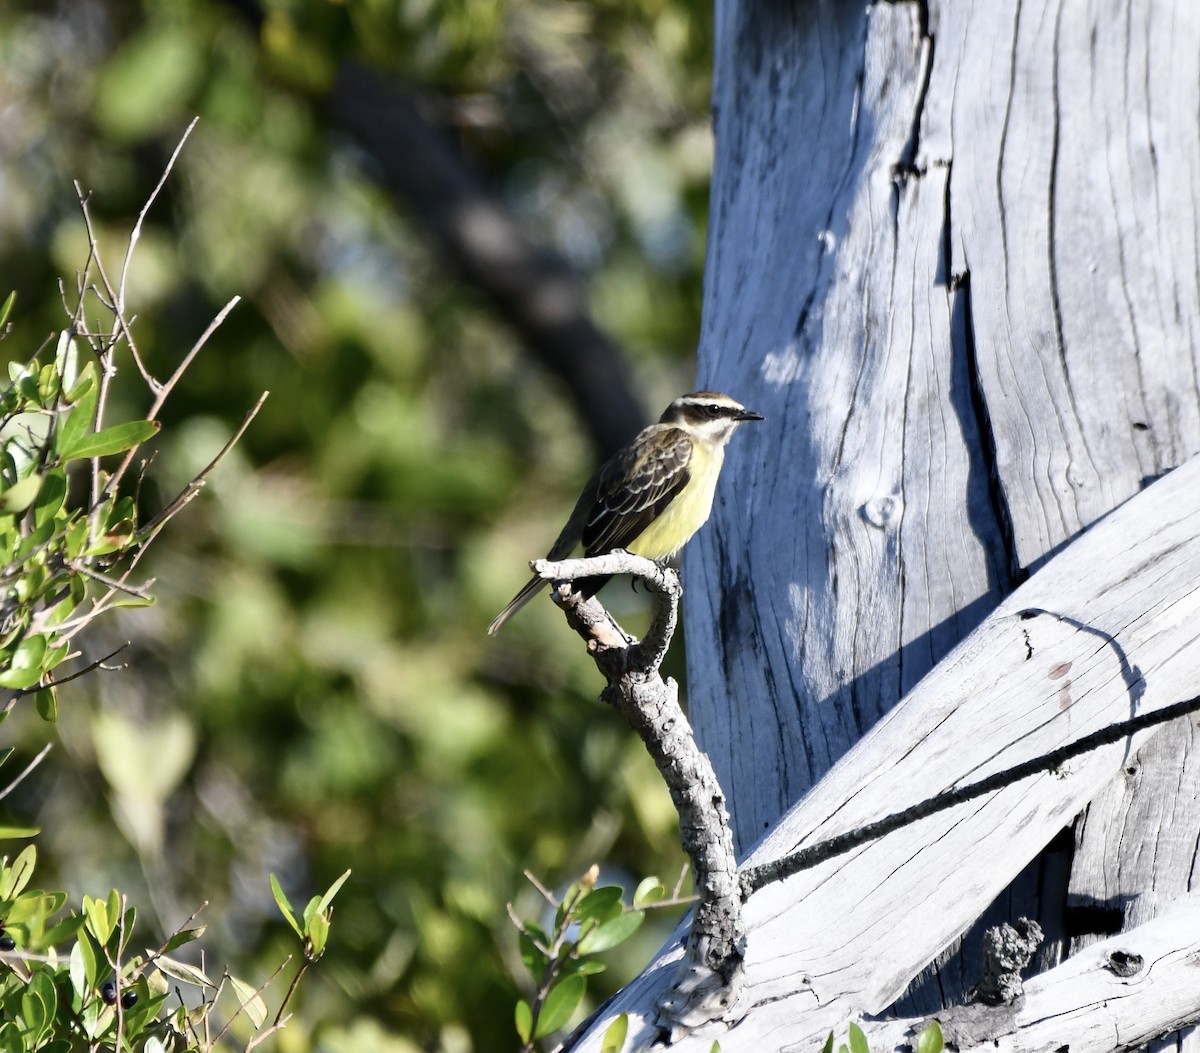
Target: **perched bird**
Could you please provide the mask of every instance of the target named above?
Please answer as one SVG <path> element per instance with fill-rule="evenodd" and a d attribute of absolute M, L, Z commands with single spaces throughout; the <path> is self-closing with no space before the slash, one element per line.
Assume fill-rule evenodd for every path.
<path fill-rule="evenodd" d="M 549 551 L 548 560 L 563 560 L 581 543 L 587 557 L 622 549 L 661 562 L 673 557 L 709 517 L 717 481 L 723 464 L 725 445 L 742 422 L 764 419 L 725 394 L 704 391 L 679 396 L 671 403 L 658 422 L 642 430 L 633 441 L 608 460 L 586 484 L 569 519 Z M 494 634 L 548 582 L 535 575 L 491 623 L 488 632 Z M 592 596 L 609 578 L 597 576 L 574 584 Z"/>

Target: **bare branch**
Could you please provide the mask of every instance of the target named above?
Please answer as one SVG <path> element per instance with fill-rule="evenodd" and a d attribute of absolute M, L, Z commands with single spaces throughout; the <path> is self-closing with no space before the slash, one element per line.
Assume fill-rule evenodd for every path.
<path fill-rule="evenodd" d="M 166 183 L 187 140 L 199 121 L 199 117 L 194 117 L 183 133 L 173 151 L 156 185 L 138 215 L 128 241 L 126 252 L 122 266 L 116 300 L 118 324 L 123 325 L 122 317 L 125 306 L 126 283 L 134 250 L 139 240 L 145 219 Z M 143 376 L 149 380 L 148 376 L 143 370 Z M 117 334 L 114 329 L 114 343 Z M 128 329 L 124 329 L 128 336 Z"/>
<path fill-rule="evenodd" d="M 698 898 L 680 970 L 669 992 L 658 1003 L 660 1025 L 675 1038 L 722 1015 L 734 1002 L 740 989 L 742 966 L 742 902 L 725 799 L 707 756 L 700 751 L 678 700 L 678 684 L 658 672 L 677 623 L 677 609 L 682 590 L 676 571 L 621 550 L 596 557 L 555 562 L 539 560 L 530 564 L 536 574 L 559 583 L 552 593 L 609 683 L 599 697 L 620 712 L 642 739 L 664 778 L 680 818 L 680 841 L 692 864 Z M 586 600 L 570 589 L 569 581 L 592 576 L 626 574 L 642 579 L 655 595 L 655 611 L 643 642 L 625 633 L 594 598 Z"/>

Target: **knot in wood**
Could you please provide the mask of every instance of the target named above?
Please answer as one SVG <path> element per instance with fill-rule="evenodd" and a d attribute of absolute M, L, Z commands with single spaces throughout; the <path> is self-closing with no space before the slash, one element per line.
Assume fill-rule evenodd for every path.
<path fill-rule="evenodd" d="M 1013 1005 L 1023 997 L 1021 973 L 1026 967 L 1043 938 L 1043 932 L 1035 921 L 1022 916 L 1014 925 L 1004 924 L 987 929 L 983 938 L 983 979 L 975 991 L 975 998 L 991 1006 Z"/>

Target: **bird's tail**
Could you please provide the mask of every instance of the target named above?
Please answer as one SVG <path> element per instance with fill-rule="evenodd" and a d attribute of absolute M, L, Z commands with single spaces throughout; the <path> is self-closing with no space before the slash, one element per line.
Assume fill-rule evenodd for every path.
<path fill-rule="evenodd" d="M 549 581 L 540 577 L 535 576 L 526 584 L 496 617 L 488 628 L 488 635 L 494 635 L 518 611 L 536 595 Z M 610 579 L 610 575 L 582 578 L 572 583 L 575 591 L 583 593 L 588 598 L 594 596 Z"/>
<path fill-rule="evenodd" d="M 497 616 L 490 625 L 488 629 L 488 634 L 493 635 L 518 611 L 536 595 L 542 587 L 548 584 L 548 580 L 535 576 L 523 587 Z"/>

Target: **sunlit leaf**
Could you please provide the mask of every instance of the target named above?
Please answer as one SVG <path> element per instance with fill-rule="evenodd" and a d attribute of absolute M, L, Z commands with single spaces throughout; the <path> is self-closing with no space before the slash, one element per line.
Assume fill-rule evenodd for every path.
<path fill-rule="evenodd" d="M 514 1012 L 514 1024 L 519 1037 L 522 1043 L 528 1043 L 532 1035 L 532 1011 L 528 1002 L 523 999 L 519 999 L 516 1004 Z"/>
<path fill-rule="evenodd" d="M 651 876 L 642 880 L 635 890 L 632 901 L 634 907 L 640 908 L 645 907 L 664 898 L 667 891 L 661 880 L 655 876 Z"/>
<path fill-rule="evenodd" d="M 44 670 L 43 661 L 46 655 L 48 641 L 43 634 L 34 634 L 24 638 L 16 649 L 10 661 L 9 668 L 0 673 L 0 687 L 22 690 L 32 687 L 41 680 Z"/>
<path fill-rule="evenodd" d="M 193 928 L 182 929 L 171 936 L 164 945 L 162 953 L 168 953 L 200 938 L 206 930 L 206 926 L 198 926 Z"/>
<path fill-rule="evenodd" d="M 864 1033 L 859 1025 L 854 1022 L 850 1022 L 848 1026 L 848 1036 L 850 1053 L 870 1053 L 869 1043 Z"/>
<path fill-rule="evenodd" d="M 198 967 L 177 960 L 166 955 L 159 955 L 154 960 L 154 965 L 165 974 L 179 981 L 201 988 L 212 989 L 216 987 L 203 970 Z"/>
<path fill-rule="evenodd" d="M 5 866 L 0 881 L 0 900 L 10 900 L 16 898 L 27 886 L 33 874 L 37 858 L 36 846 L 31 844 L 22 849 L 13 862 Z"/>
<path fill-rule="evenodd" d="M 228 978 L 241 1010 L 247 1015 L 256 1028 L 261 1028 L 267 1019 L 267 1006 L 255 987 L 248 983 L 230 974 Z"/>
<path fill-rule="evenodd" d="M 37 498 L 42 485 L 42 477 L 36 474 L 27 476 L 6 489 L 0 492 L 0 513 L 20 514 L 30 507 Z"/>
<path fill-rule="evenodd" d="M 573 916 L 579 920 L 592 919 L 603 921 L 615 916 L 623 910 L 621 903 L 622 888 L 616 886 L 606 886 L 592 890 L 583 897 L 572 912 Z"/>
<path fill-rule="evenodd" d="M 309 945 L 309 956 L 311 960 L 316 960 L 324 953 L 330 926 L 324 915 L 318 913 L 311 917 L 306 926 L 306 932 Z"/>
<path fill-rule="evenodd" d="M 564 1027 L 581 1001 L 586 990 L 586 978 L 579 975 L 572 975 L 564 978 L 553 986 L 543 1001 L 533 1038 L 541 1038 Z"/>
<path fill-rule="evenodd" d="M 304 938 L 304 933 L 297 919 L 294 911 L 289 901 L 283 891 L 275 875 L 271 873 L 270 882 L 274 898 L 281 913 L 299 937 Z"/>
<path fill-rule="evenodd" d="M 592 954 L 607 950 L 625 941 L 640 927 L 645 915 L 639 911 L 628 911 L 604 922 L 583 936 L 578 943 L 578 949 L 581 954 Z"/>
<path fill-rule="evenodd" d="M 601 1053 L 620 1053 L 625 1042 L 628 1029 L 628 1017 L 627 1013 L 621 1013 L 612 1021 L 606 1030 L 601 1042 Z"/>
<path fill-rule="evenodd" d="M 158 433 L 161 427 L 160 421 L 139 420 L 116 425 L 94 433 L 82 435 L 69 444 L 60 443 L 59 454 L 64 461 L 105 456 L 126 451 L 143 443 Z"/>
<path fill-rule="evenodd" d="M 338 877 L 320 899 L 317 907 L 317 911 L 323 914 L 328 910 L 329 906 L 336 895 L 351 874 L 351 870 L 348 869 Z"/>
<path fill-rule="evenodd" d="M 933 1020 L 920 1033 L 916 1042 L 915 1053 L 941 1053 L 944 1048 L 944 1038 L 942 1030 L 938 1021 Z"/>

